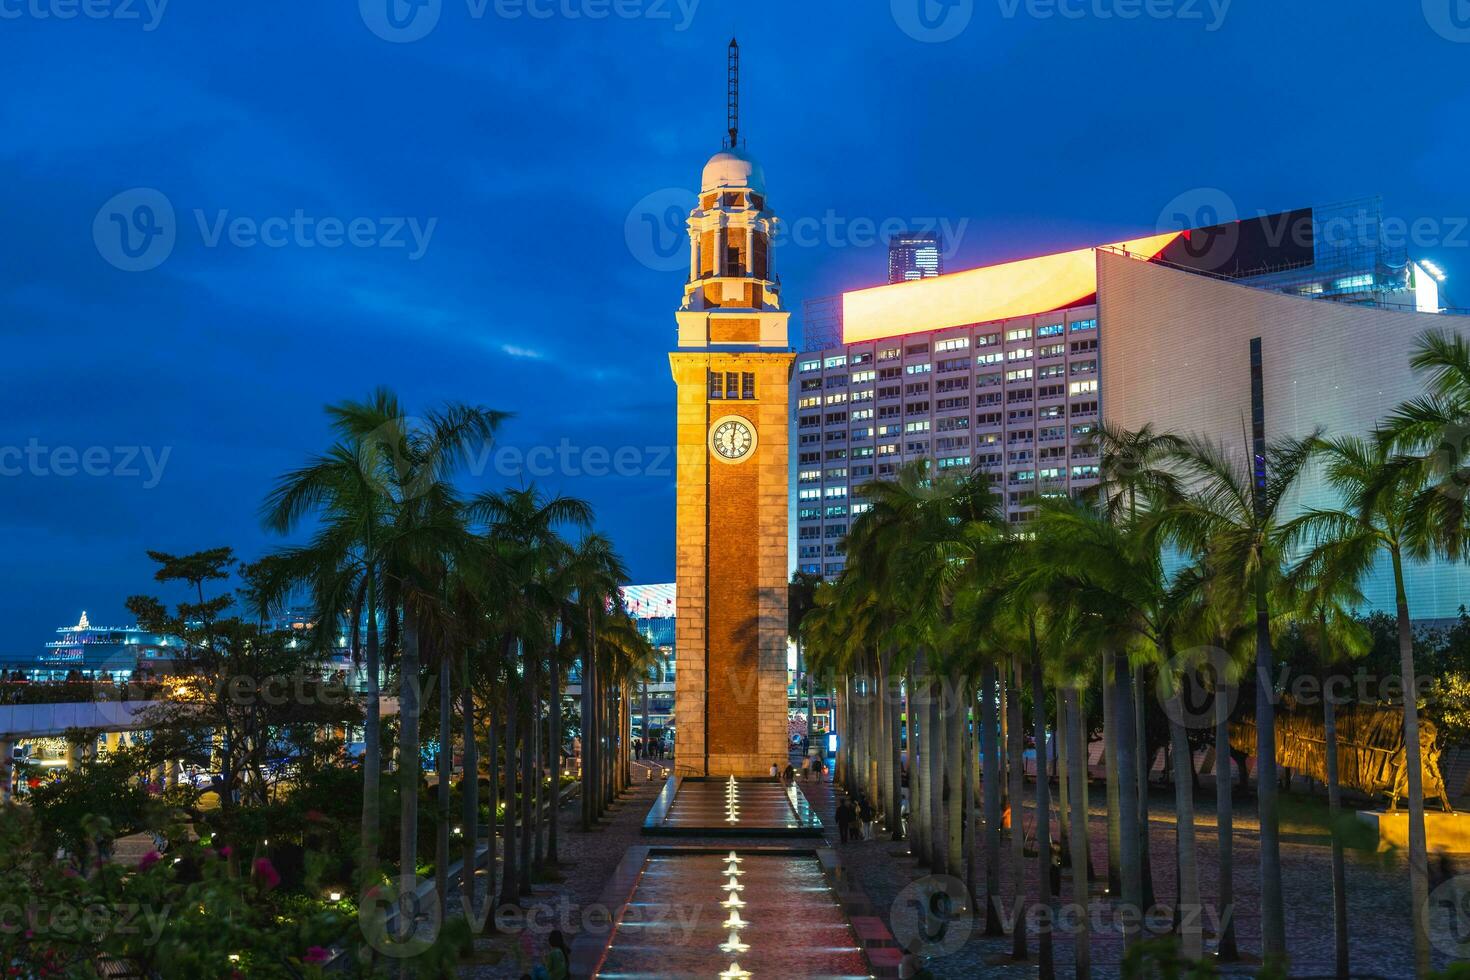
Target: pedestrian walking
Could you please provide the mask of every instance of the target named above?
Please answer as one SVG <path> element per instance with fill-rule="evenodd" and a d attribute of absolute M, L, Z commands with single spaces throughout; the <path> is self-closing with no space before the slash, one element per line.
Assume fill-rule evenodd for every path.
<path fill-rule="evenodd" d="M 848 843 L 850 828 L 855 813 L 847 800 L 843 799 L 839 804 L 836 810 L 836 819 L 839 827 L 840 843 Z"/>
<path fill-rule="evenodd" d="M 859 813 L 863 828 L 863 840 L 873 841 L 876 836 L 876 812 L 865 796 L 860 802 L 860 809 Z"/>

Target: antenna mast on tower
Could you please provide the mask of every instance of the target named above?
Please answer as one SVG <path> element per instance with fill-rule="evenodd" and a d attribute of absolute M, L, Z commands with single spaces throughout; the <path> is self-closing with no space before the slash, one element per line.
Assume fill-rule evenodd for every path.
<path fill-rule="evenodd" d="M 728 66 L 728 109 L 727 113 L 728 135 L 727 148 L 738 149 L 739 109 L 739 64 L 740 54 L 737 40 L 733 38 L 729 45 Z"/>

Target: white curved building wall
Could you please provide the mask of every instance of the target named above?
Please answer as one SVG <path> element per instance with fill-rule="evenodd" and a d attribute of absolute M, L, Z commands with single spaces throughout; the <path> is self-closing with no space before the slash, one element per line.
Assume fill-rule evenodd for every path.
<path fill-rule="evenodd" d="M 1205 277 L 1113 253 L 1098 252 L 1099 316 L 1105 332 L 1100 368 L 1102 413 L 1112 423 L 1133 429 L 1150 422 L 1163 431 L 1206 435 L 1249 458 L 1251 406 L 1250 342 L 1262 338 L 1266 439 L 1304 436 L 1320 425 L 1328 435 L 1367 434 L 1400 403 L 1421 393 L 1423 385 L 1408 365 L 1415 338 L 1430 329 L 1470 329 L 1470 320 L 1461 317 L 1398 311 L 1290 296 Z M 1414 619 L 1450 618 L 1470 599 L 1470 567 L 1437 562 L 1409 569 L 1406 584 Z M 1306 474 L 1296 506 L 1336 506 L 1335 495 L 1316 472 Z M 1392 575 L 1383 562 L 1364 592 L 1375 609 L 1394 609 Z"/>

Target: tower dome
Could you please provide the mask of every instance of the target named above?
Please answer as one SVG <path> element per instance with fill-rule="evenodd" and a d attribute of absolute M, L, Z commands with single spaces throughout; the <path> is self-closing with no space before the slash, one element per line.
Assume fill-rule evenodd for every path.
<path fill-rule="evenodd" d="M 738 149 L 725 149 L 711 157 L 704 168 L 701 185 L 703 192 L 725 189 L 749 189 L 761 194 L 765 194 L 765 181 L 763 169 L 758 162 Z"/>

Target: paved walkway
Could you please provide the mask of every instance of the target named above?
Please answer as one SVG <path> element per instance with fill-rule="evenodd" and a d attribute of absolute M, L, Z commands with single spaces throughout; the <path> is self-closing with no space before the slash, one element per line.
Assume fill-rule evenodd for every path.
<path fill-rule="evenodd" d="M 628 847 L 651 842 L 640 834 L 642 822 L 662 784 L 639 782 L 600 826 L 582 833 L 576 801 L 561 809 L 562 880 L 539 887 L 530 905 L 536 925 L 498 934 L 487 930 L 475 943 L 480 957 L 497 961 L 464 966 L 460 975 L 467 978 L 520 978 L 543 953 L 550 928 L 560 928 L 570 938 L 587 928 L 606 929 L 606 911 L 594 905 Z M 1406 867 L 1394 858 L 1349 852 L 1348 877 L 1353 977 L 1411 978 L 1412 974 Z M 1329 849 L 1324 840 L 1300 831 L 1289 823 L 1281 843 L 1293 978 L 1331 976 L 1333 948 Z M 827 829 L 827 841 L 867 893 L 879 915 L 891 928 L 904 889 L 928 876 L 908 855 L 904 844 L 885 840 L 840 843 L 836 827 L 834 794 L 830 782 L 799 782 Z M 1237 935 L 1244 952 L 1259 950 L 1258 832 L 1252 799 L 1236 801 L 1235 868 Z M 1010 938 L 982 938 L 978 924 L 957 952 L 930 960 L 930 969 L 937 978 L 1035 977 L 1035 939 L 1030 963 L 1009 963 Z M 1170 902 L 1175 893 L 1173 792 L 1155 789 L 1150 833 L 1155 891 L 1160 902 Z M 1213 790 L 1207 779 L 1198 799 L 1197 827 L 1202 895 L 1207 905 L 1218 892 Z M 1120 976 L 1121 935 L 1109 929 L 1092 937 L 1093 975 L 1101 980 Z M 1092 856 L 1097 867 L 1106 868 L 1104 811 L 1095 806 L 1091 815 Z M 1057 976 L 1072 976 L 1072 942 L 1062 932 L 1054 936 Z M 1442 941 L 1447 934 L 1446 911 L 1435 910 L 1435 936 Z M 676 843 L 730 847 L 732 840 L 689 838 Z M 1035 894 L 1034 860 L 1027 860 L 1026 894 Z M 1002 895 L 1009 899 L 1012 889 L 1009 873 L 1002 871 Z M 1450 957 L 1437 949 L 1434 962 L 1441 968 Z M 1249 975 L 1249 968 L 1226 967 L 1223 972 Z M 1022 816 L 1028 828 L 1033 823 L 1028 809 Z M 456 898 L 448 914 L 460 915 Z M 1070 881 L 1063 880 L 1063 893 L 1070 896 Z"/>
<path fill-rule="evenodd" d="M 1390 857 L 1349 851 L 1347 870 L 1352 975 L 1356 977 L 1413 977 L 1410 915 L 1406 865 Z M 1334 951 L 1329 845 L 1287 826 L 1282 842 L 1283 881 L 1292 977 L 1331 977 Z M 847 870 L 856 876 L 890 927 L 903 890 L 928 874 L 908 855 L 905 844 L 882 840 L 833 844 Z M 1259 830 L 1252 798 L 1236 801 L 1234 845 L 1237 937 L 1242 952 L 1260 951 L 1259 883 Z M 1012 940 L 979 936 L 983 921 L 957 952 L 930 960 L 930 969 L 938 978 L 1034 977 L 1036 942 L 1032 939 L 1030 964 L 1007 963 Z M 1171 903 L 1177 891 L 1174 865 L 1175 829 L 1172 790 L 1156 789 L 1151 796 L 1150 847 L 1156 900 Z M 1219 893 L 1213 786 L 1206 780 L 1206 790 L 1199 795 L 1196 829 L 1208 946 L 1212 938 L 1212 901 Z M 1122 947 L 1121 934 L 1114 930 L 1092 936 L 1093 977 L 1118 977 Z M 1104 809 L 1093 807 L 1090 827 L 1093 860 L 1097 868 L 1106 869 L 1106 821 Z M 831 784 L 802 784 L 819 815 L 834 828 L 835 799 Z M 1057 976 L 1074 974 L 1072 938 L 1057 932 L 1054 939 Z M 1036 895 L 1033 857 L 1026 863 L 1026 895 Z M 1008 867 L 1002 874 L 1002 894 L 1009 909 L 1013 887 Z M 1445 910 L 1436 910 L 1435 935 L 1443 941 L 1446 933 Z M 1450 957 L 1436 950 L 1435 966 L 1442 967 Z M 1249 973 L 1249 969 L 1224 966 L 1222 973 Z M 1063 878 L 1062 895 L 1071 896 L 1071 880 Z M 1028 829 L 1035 824 L 1032 810 L 1022 816 Z"/>

